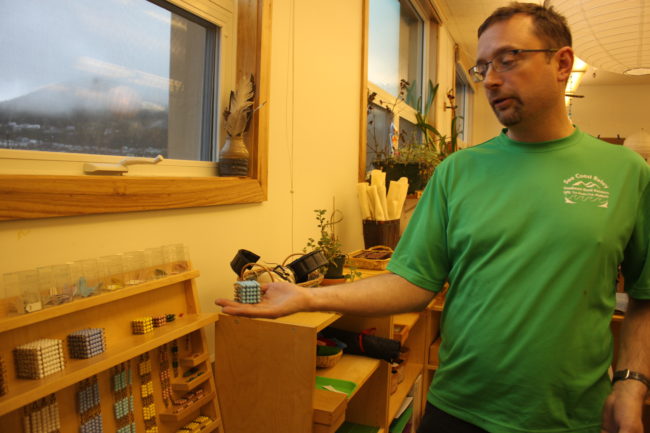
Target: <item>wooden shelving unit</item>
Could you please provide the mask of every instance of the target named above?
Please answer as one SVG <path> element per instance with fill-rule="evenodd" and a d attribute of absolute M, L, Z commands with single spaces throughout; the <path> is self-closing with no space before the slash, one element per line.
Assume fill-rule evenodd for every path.
<path fill-rule="evenodd" d="M 195 269 L 112 292 L 103 293 L 33 313 L 0 319 L 0 354 L 6 364 L 8 393 L 0 398 L 0 423 L 3 431 L 22 432 L 22 408 L 37 400 L 52 394 L 56 396 L 63 433 L 79 431 L 80 419 L 76 407 L 77 383 L 96 376 L 100 392 L 100 404 L 104 431 L 116 431 L 114 415 L 110 368 L 127 362 L 132 370 L 134 405 L 134 420 L 139 431 L 145 431 L 137 370 L 138 358 L 148 352 L 152 367 L 151 376 L 153 382 L 158 431 L 162 433 L 172 433 L 198 416 L 205 415 L 214 420 L 203 431 L 223 431 L 212 370 L 209 362 L 208 349 L 204 328 L 219 320 L 216 313 L 200 313 L 195 279 L 200 274 Z M 202 389 L 203 396 L 178 413 L 165 406 L 160 379 L 160 361 L 162 354 L 170 354 L 169 349 L 172 342 L 179 347 L 180 372 L 193 367 L 205 372 L 197 378 L 191 389 Z M 16 378 L 13 353 L 15 347 L 42 338 L 63 339 L 65 366 L 64 370 L 36 380 Z M 68 356 L 67 334 L 85 328 L 103 328 L 106 342 L 106 350 L 99 355 L 86 359 L 73 359 Z M 131 321 L 138 318 L 174 314 L 176 319 L 143 335 L 132 335 Z M 187 390 L 175 388 L 174 396 L 180 399 Z"/>
<path fill-rule="evenodd" d="M 300 313 L 274 320 L 245 318 L 221 315 L 215 330 L 215 363 L 217 392 L 224 397 L 221 407 L 226 432 L 257 433 L 263 427 L 264 433 L 304 433 L 320 431 L 336 431 L 335 426 L 328 430 L 314 424 L 316 410 L 320 419 L 336 420 L 339 412 L 327 414 L 328 407 L 338 407 L 315 395 L 316 376 L 355 382 L 357 386 L 345 400 L 345 421 L 376 427 L 378 433 L 386 433 L 397 411 L 418 378 L 422 376 L 424 366 L 426 325 L 425 313 L 414 313 L 392 316 L 370 318 L 328 313 Z M 331 325 L 335 328 L 358 332 L 374 328 L 374 335 L 393 339 L 393 328 L 396 323 L 409 327 L 409 331 L 403 344 L 410 349 L 404 372 L 404 379 L 391 395 L 391 367 L 386 361 L 360 356 L 345 354 L 335 366 L 325 369 L 316 369 L 316 341 L 318 332 Z M 423 407 L 419 396 L 416 405 Z"/>

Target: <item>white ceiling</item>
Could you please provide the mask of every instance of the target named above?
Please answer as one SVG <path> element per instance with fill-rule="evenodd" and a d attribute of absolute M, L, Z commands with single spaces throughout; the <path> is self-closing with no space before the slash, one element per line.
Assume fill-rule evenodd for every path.
<path fill-rule="evenodd" d="M 477 28 L 496 8 L 510 4 L 510 0 L 439 0 L 437 4 L 441 7 L 441 12 L 451 34 L 466 56 L 471 59 L 475 58 L 477 47 Z M 650 75 L 640 76 L 629 76 L 602 71 L 590 67 L 584 77 L 581 86 L 598 85 L 624 85 L 637 84 L 650 85 Z M 543 4 L 543 0 L 529 0 L 534 3 Z"/>

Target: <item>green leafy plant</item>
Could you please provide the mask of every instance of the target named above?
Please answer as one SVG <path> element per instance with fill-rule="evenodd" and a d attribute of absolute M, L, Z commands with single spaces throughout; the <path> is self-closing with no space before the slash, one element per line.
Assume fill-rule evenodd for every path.
<path fill-rule="evenodd" d="M 334 207 L 329 217 L 325 209 L 315 209 L 317 225 L 320 235 L 319 239 L 309 238 L 307 244 L 303 250 L 305 253 L 321 249 L 328 262 L 327 268 L 337 266 L 336 260 L 342 256 L 347 263 L 347 255 L 343 252 L 342 245 L 335 231 L 336 224 L 340 223 L 343 219 L 342 212 Z M 353 280 L 362 274 L 351 266 L 349 274 L 344 274 L 343 277 L 347 279 Z"/>
<path fill-rule="evenodd" d="M 415 133 L 406 133 L 403 128 L 399 133 L 397 150 L 385 141 L 381 142 L 374 130 L 373 120 L 371 116 L 377 94 L 372 91 L 368 97 L 368 110 L 369 122 L 368 147 L 375 158 L 372 164 L 389 172 L 399 166 L 415 166 L 420 182 L 416 182 L 417 186 L 425 184 L 432 174 L 436 166 L 447 156 L 457 150 L 457 118 L 455 114 L 455 106 L 451 106 L 452 112 L 451 134 L 449 137 L 443 134 L 428 121 L 429 115 L 437 94 L 439 85 L 428 82 L 426 97 L 423 105 L 420 98 L 414 96 L 415 86 L 402 79 L 400 86 L 400 91 L 398 96 L 392 104 L 387 106 L 380 99 L 379 104 L 383 106 L 393 114 L 402 101 L 415 108 Z M 453 93 L 449 92 L 447 98 L 453 104 Z M 413 183 L 412 179 L 408 180 Z"/>
<path fill-rule="evenodd" d="M 304 251 L 307 252 L 315 250 L 321 250 L 331 266 L 334 264 L 334 259 L 338 256 L 343 255 L 342 246 L 335 232 L 335 225 L 343 220 L 341 212 L 335 209 L 328 218 L 326 209 L 315 209 L 317 225 L 320 233 L 320 239 L 309 238 Z"/>

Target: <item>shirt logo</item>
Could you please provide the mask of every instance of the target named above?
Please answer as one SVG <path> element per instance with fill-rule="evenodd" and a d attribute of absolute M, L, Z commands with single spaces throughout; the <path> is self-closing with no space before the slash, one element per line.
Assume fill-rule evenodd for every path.
<path fill-rule="evenodd" d="M 603 208 L 608 208 L 609 197 L 608 184 L 597 176 L 578 173 L 576 174 L 564 180 L 563 194 L 565 203 L 571 205 L 579 203 L 591 204 Z"/>

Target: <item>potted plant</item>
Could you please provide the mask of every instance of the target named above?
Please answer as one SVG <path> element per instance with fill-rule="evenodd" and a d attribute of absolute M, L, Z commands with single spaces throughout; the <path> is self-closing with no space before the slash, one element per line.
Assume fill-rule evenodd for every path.
<path fill-rule="evenodd" d="M 448 137 L 440 133 L 428 120 L 429 114 L 437 93 L 439 85 L 429 81 L 426 99 L 423 108 L 420 100 L 410 105 L 416 106 L 416 120 L 414 133 L 406 133 L 403 129 L 397 136 L 397 147 L 377 143 L 377 136 L 369 134 L 369 146 L 371 153 L 376 155 L 372 165 L 386 172 L 386 181 L 397 180 L 401 177 L 407 177 L 409 181 L 409 195 L 424 188 L 435 168 L 445 157 L 456 150 L 457 136 L 455 110 L 452 111 L 452 137 Z M 403 79 L 400 84 L 400 92 L 396 101 L 388 110 L 392 112 L 400 101 L 412 102 L 412 86 Z M 368 98 L 368 116 L 372 114 L 374 100 L 377 95 L 372 91 Z M 451 102 L 454 94 L 447 94 Z M 369 120 L 369 125 L 374 121 Z"/>
<path fill-rule="evenodd" d="M 317 250 L 321 250 L 326 258 L 327 262 L 324 279 L 344 279 L 343 270 L 347 257 L 343 252 L 341 243 L 335 232 L 335 225 L 343 220 L 340 210 L 334 209 L 328 218 L 326 209 L 315 209 L 317 225 L 321 236 L 317 239 L 309 238 L 306 246 L 304 250 L 306 252 Z"/>

